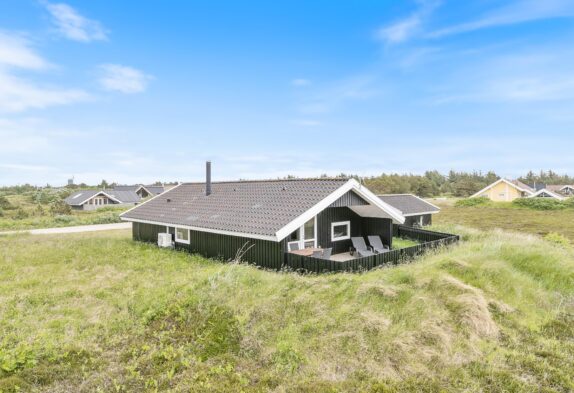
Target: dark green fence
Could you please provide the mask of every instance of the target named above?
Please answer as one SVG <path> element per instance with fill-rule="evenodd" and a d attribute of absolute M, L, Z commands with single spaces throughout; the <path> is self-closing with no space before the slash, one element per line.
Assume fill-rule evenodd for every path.
<path fill-rule="evenodd" d="M 392 250 L 388 252 L 367 257 L 358 258 L 348 261 L 340 262 L 297 255 L 298 254 L 285 253 L 285 266 L 296 271 L 320 273 L 325 272 L 350 272 L 368 270 L 381 266 L 387 266 L 396 265 L 408 261 L 433 249 L 455 243 L 459 241 L 459 236 L 450 234 L 429 231 L 400 226 L 395 226 L 396 236 L 408 238 L 423 242 L 420 244 L 402 249 Z"/>

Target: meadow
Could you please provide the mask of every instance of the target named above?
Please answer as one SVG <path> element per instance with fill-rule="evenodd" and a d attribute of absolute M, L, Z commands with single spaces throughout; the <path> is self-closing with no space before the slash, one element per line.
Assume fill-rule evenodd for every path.
<path fill-rule="evenodd" d="M 28 191 L 17 193 L 6 191 L 0 193 L 0 231 L 23 230 L 29 229 L 85 225 L 115 223 L 120 222 L 119 215 L 127 208 L 107 207 L 93 211 L 76 211 L 71 209 L 63 202 L 63 198 L 71 191 L 64 192 L 46 189 L 41 191 Z"/>
<path fill-rule="evenodd" d="M 132 242 L 128 230 L 59 236 L 14 235 L 0 238 L 0 391 L 81 392 L 183 391 L 238 392 L 458 392 L 568 392 L 574 390 L 574 251 L 570 246 L 553 243 L 534 236 L 493 230 L 486 232 L 444 225 L 435 229 L 462 234 L 463 242 L 404 265 L 357 274 L 302 275 L 290 272 L 271 272 L 240 264 L 221 263 L 181 252 L 160 249 L 152 245 Z"/>
<path fill-rule="evenodd" d="M 432 200 L 441 208 L 441 212 L 433 217 L 434 222 L 438 224 L 458 224 L 474 228 L 486 230 L 498 228 L 511 231 L 535 234 L 543 236 L 554 233 L 564 236 L 574 243 L 574 208 L 570 207 L 560 209 L 540 210 L 521 206 L 516 203 L 495 202 L 474 206 L 457 206 L 455 198 L 446 200 Z"/>

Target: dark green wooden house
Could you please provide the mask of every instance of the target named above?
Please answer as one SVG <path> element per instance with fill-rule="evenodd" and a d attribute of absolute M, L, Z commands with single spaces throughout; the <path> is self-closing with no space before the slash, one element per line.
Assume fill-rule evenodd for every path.
<path fill-rule="evenodd" d="M 170 233 L 176 248 L 182 248 L 209 257 L 231 260 L 235 259 L 239 250 L 247 250 L 241 260 L 267 268 L 280 269 L 284 264 L 287 252 L 293 249 L 318 248 L 331 248 L 333 254 L 349 252 L 352 236 L 378 235 L 387 245 L 392 246 L 393 223 L 402 224 L 406 220 L 400 212 L 383 201 L 354 179 L 307 179 L 219 182 L 211 183 L 209 171 L 207 181 L 199 183 L 183 183 L 122 214 L 121 220 L 133 222 L 133 240 L 157 243 L 159 233 Z"/>

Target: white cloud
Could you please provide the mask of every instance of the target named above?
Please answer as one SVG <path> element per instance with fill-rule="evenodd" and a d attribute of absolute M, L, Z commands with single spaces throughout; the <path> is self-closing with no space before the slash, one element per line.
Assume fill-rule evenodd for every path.
<path fill-rule="evenodd" d="M 107 39 L 107 32 L 99 22 L 94 20 L 89 19 L 83 16 L 70 6 L 63 3 L 50 3 L 46 2 L 45 5 L 47 9 L 53 17 L 53 22 L 63 36 L 71 40 L 83 42 L 87 42 Z"/>
<path fill-rule="evenodd" d="M 308 127 L 314 127 L 321 126 L 323 123 L 319 121 L 310 119 L 299 119 L 292 121 L 292 124 L 299 126 Z"/>
<path fill-rule="evenodd" d="M 0 71 L 0 111 L 5 112 L 21 112 L 30 109 L 42 109 L 51 106 L 68 104 L 89 99 L 90 95 L 80 89 L 67 89 L 55 87 L 49 87 L 39 86 L 27 81 L 4 72 Z"/>
<path fill-rule="evenodd" d="M 392 24 L 383 27 L 377 30 L 375 34 L 376 38 L 388 44 L 397 44 L 406 41 L 422 30 L 423 23 L 428 17 L 442 2 L 438 0 L 423 0 L 419 2 L 419 8 L 414 13 L 407 17 Z"/>
<path fill-rule="evenodd" d="M 102 88 L 111 91 L 117 91 L 128 94 L 139 93 L 145 91 L 149 81 L 152 77 L 139 70 L 131 67 L 115 64 L 105 64 L 100 66 L 102 73 L 102 75 L 99 81 Z"/>
<path fill-rule="evenodd" d="M 88 99 L 89 95 L 80 89 L 69 89 L 51 86 L 41 86 L 29 80 L 14 74 L 14 69 L 22 69 L 36 71 L 41 71 L 49 68 L 50 64 L 32 49 L 29 42 L 20 36 L 4 33 L 0 35 L 0 112 L 20 112 L 30 109 L 36 108 L 40 109 L 55 105 L 63 105 Z"/>
<path fill-rule="evenodd" d="M 574 2 L 570 0 L 520 0 L 495 10 L 473 21 L 437 30 L 428 34 L 429 38 L 438 38 L 446 36 L 488 28 L 523 23 L 538 20 L 574 17 Z"/>
<path fill-rule="evenodd" d="M 291 83 L 293 86 L 302 87 L 307 86 L 311 84 L 311 81 L 307 79 L 302 78 L 292 79 Z"/>
<path fill-rule="evenodd" d="M 22 36 L 8 34 L 0 32 L 0 68 L 5 67 L 13 67 L 36 70 L 46 69 L 50 64 L 30 48 L 30 42 Z"/>

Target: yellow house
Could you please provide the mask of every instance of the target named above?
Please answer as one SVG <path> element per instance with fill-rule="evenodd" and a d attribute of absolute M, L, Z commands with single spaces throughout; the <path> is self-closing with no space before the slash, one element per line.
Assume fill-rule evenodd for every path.
<path fill-rule="evenodd" d="M 480 197 L 486 197 L 493 201 L 501 202 L 506 201 L 513 201 L 514 199 L 532 196 L 536 192 L 531 187 L 517 180 L 512 181 L 505 179 L 500 179 L 471 196 L 471 198 Z"/>

